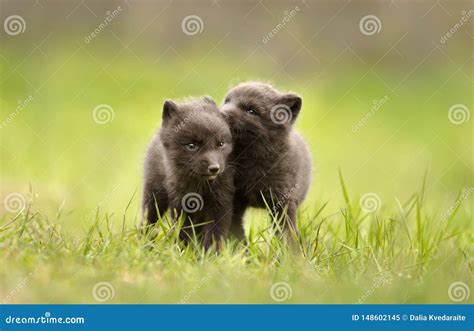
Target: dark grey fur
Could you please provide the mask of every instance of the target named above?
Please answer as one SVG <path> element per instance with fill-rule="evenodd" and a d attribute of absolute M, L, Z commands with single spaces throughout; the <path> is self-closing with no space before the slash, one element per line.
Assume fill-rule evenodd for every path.
<path fill-rule="evenodd" d="M 311 180 L 311 161 L 309 152 L 303 138 L 293 129 L 293 125 L 301 109 L 303 99 L 292 93 L 281 93 L 269 85 L 257 82 L 247 82 L 234 87 L 227 93 L 224 104 L 221 109 L 228 119 L 233 136 L 234 148 L 230 158 L 236 168 L 235 181 L 236 191 L 234 199 L 233 219 L 231 231 L 238 237 L 243 237 L 243 216 L 247 207 L 267 208 L 265 202 L 270 206 L 273 215 L 285 216 L 286 224 L 296 229 L 296 216 L 297 208 L 306 196 Z M 278 121 L 280 114 L 292 119 L 282 123 Z M 272 115 L 276 116 L 277 120 L 272 120 Z"/>
<path fill-rule="evenodd" d="M 187 220 L 185 226 L 211 221 L 213 222 L 195 229 L 203 235 L 203 243 L 206 248 L 210 246 L 213 240 L 219 243 L 221 238 L 227 234 L 231 223 L 232 201 L 234 192 L 233 171 L 226 163 L 232 148 L 232 139 L 229 127 L 223 115 L 210 97 L 179 104 L 167 100 L 163 107 L 162 126 L 149 145 L 145 163 L 143 208 L 148 225 L 152 224 L 170 208 L 173 218 L 183 212 Z M 183 198 L 187 193 L 198 193 L 202 198 L 203 205 L 195 212 L 186 214 Z M 181 238 L 187 240 L 192 233 L 191 229 L 181 232 Z"/>

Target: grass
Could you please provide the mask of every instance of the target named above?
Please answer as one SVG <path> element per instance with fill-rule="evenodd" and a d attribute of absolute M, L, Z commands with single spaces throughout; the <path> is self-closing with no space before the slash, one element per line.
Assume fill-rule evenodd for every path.
<path fill-rule="evenodd" d="M 448 218 L 430 215 L 424 206 L 426 199 L 424 185 L 406 201 L 397 201 L 393 210 L 380 209 L 369 212 L 363 210 L 357 199 L 352 199 L 341 173 L 341 206 L 339 211 L 329 211 L 325 202 L 312 211 L 307 208 L 300 210 L 298 221 L 301 234 L 297 251 L 292 251 L 286 243 L 269 225 L 270 220 L 257 213 L 250 220 L 247 244 L 228 239 L 219 254 L 214 250 L 204 251 L 197 241 L 185 246 L 178 238 L 179 225 L 163 218 L 153 240 L 145 237 L 134 224 L 139 222 L 127 206 L 121 215 L 105 213 L 98 209 L 81 235 L 70 235 L 59 226 L 65 210 L 58 209 L 54 216 L 48 216 L 36 210 L 34 198 L 29 199 L 24 210 L 0 228 L 2 263 L 0 277 L 4 280 L 0 288 L 5 302 L 66 303 L 78 302 L 85 303 L 105 299 L 114 303 L 150 303 L 157 302 L 180 303 L 210 303 L 277 302 L 302 303 L 435 303 L 450 302 L 447 289 L 455 280 L 469 283 L 472 267 L 469 249 L 472 245 L 472 235 L 469 231 L 471 215 L 459 213 L 460 208 L 454 208 Z M 93 295 L 94 285 L 106 281 L 102 294 Z"/>
<path fill-rule="evenodd" d="M 213 38 L 200 40 L 206 47 L 175 46 L 179 56 L 162 48 L 150 49 L 146 42 L 133 44 L 133 54 L 124 50 L 108 29 L 94 43 L 78 48 L 77 40 L 61 27 L 42 48 L 48 56 L 37 53 L 24 60 L 50 31 L 34 39 L 8 39 L 0 58 L 0 118 L 2 122 L 0 152 L 1 198 L 17 192 L 26 203 L 13 214 L 0 203 L 0 301 L 15 303 L 97 303 L 94 287 L 106 282 L 103 293 L 115 293 L 107 302 L 152 303 L 270 302 L 292 292 L 286 303 L 453 303 L 448 294 L 449 285 L 459 281 L 472 285 L 472 171 L 473 167 L 472 120 L 456 126 L 446 116 L 451 105 L 462 104 L 472 111 L 472 78 L 437 50 L 424 62 L 416 58 L 385 60 L 374 66 L 376 59 L 368 57 L 362 61 L 336 47 L 318 66 L 296 58 L 284 71 L 262 51 L 249 52 L 238 43 L 216 49 Z M 211 94 L 219 104 L 230 86 L 248 79 L 270 81 L 279 88 L 301 94 L 305 103 L 295 125 L 304 137 L 312 154 L 314 169 L 310 192 L 299 213 L 301 239 L 296 254 L 271 229 L 265 211 L 250 210 L 246 216 L 248 245 L 229 240 L 221 252 L 204 252 L 198 245 L 184 246 L 177 241 L 177 228 L 164 222 L 155 241 L 149 241 L 138 233 L 144 149 L 159 123 L 162 100 Z M 102 126 L 92 119 L 93 108 L 104 103 L 114 109 L 114 120 Z M 455 62 L 464 63 L 473 57 L 462 47 Z M 97 25 L 95 21 L 79 34 L 79 42 Z M 387 97 L 387 101 L 368 118 L 375 102 Z M 32 100 L 18 112 L 18 100 L 26 100 L 31 94 Z M 119 34 L 125 43 L 133 37 Z M 388 46 L 381 42 L 381 57 Z M 368 212 L 375 201 L 379 208 Z M 367 122 L 353 131 L 363 118 Z M 332 44 L 345 45 L 345 38 Z"/>

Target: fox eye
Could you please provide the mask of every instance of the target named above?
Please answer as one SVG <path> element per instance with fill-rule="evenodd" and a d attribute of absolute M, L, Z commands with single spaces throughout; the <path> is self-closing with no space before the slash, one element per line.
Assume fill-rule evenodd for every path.
<path fill-rule="evenodd" d="M 219 141 L 218 146 L 220 147 L 224 147 L 225 143 L 223 141 Z"/>
<path fill-rule="evenodd" d="M 189 144 L 185 144 L 184 147 L 189 151 L 195 151 L 200 147 L 196 144 L 192 143 L 187 143 Z"/>
<path fill-rule="evenodd" d="M 256 110 L 252 109 L 253 108 L 249 108 L 245 110 L 246 112 L 252 115 L 257 115 L 257 114 Z"/>

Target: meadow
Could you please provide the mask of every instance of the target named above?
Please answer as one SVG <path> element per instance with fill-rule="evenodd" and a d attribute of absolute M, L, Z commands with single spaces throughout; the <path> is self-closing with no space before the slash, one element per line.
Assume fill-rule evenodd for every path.
<path fill-rule="evenodd" d="M 0 61 L 1 178 L 0 235 L 0 299 L 5 303 L 439 303 L 471 302 L 473 262 L 472 189 L 473 150 L 472 120 L 467 117 L 472 109 L 473 56 L 466 47 L 447 49 L 440 45 L 430 52 L 410 53 L 408 44 L 401 59 L 387 44 L 375 55 L 367 56 L 353 45 L 318 56 L 319 65 L 312 60 L 302 67 L 296 62 L 286 66 L 261 46 L 254 51 L 239 51 L 230 39 L 211 38 L 189 45 L 144 46 L 122 31 L 118 38 L 109 27 L 87 45 L 83 40 L 90 28 L 79 31 L 57 32 L 47 39 L 3 39 Z M 239 82 L 252 79 L 271 82 L 275 87 L 300 94 L 304 104 L 295 128 L 305 137 L 312 154 L 314 170 L 310 193 L 299 212 L 298 219 L 301 236 L 296 253 L 269 226 L 269 220 L 264 210 L 252 210 L 246 214 L 247 243 L 228 240 L 221 252 L 203 251 L 197 243 L 185 246 L 177 238 L 179 227 L 165 219 L 158 227 L 153 241 L 139 233 L 143 159 L 148 142 L 160 123 L 163 100 L 210 94 L 220 105 L 227 90 Z M 465 119 L 456 123 L 449 110 L 457 104 Z"/>

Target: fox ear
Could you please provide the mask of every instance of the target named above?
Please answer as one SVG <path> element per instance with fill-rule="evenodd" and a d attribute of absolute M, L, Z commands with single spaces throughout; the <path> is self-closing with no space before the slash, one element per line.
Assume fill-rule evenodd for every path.
<path fill-rule="evenodd" d="M 292 115 L 291 123 L 292 122 L 293 123 L 296 119 L 301 109 L 302 105 L 302 98 L 299 96 L 293 93 L 287 93 L 289 94 L 284 94 L 280 99 L 280 103 L 285 105 L 290 108 Z"/>
<path fill-rule="evenodd" d="M 166 100 L 163 106 L 162 121 L 162 123 L 166 125 L 169 120 L 170 120 L 172 116 L 176 115 L 177 111 L 177 106 L 174 102 L 170 100 Z"/>
<path fill-rule="evenodd" d="M 204 96 L 203 98 L 202 96 L 202 100 L 209 104 L 217 106 L 217 105 L 212 97 L 208 96 Z"/>

